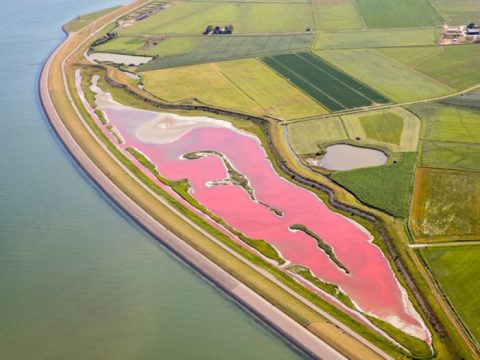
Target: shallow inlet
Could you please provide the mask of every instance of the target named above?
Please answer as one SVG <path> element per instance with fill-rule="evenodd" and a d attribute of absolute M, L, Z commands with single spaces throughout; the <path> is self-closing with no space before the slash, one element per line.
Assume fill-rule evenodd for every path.
<path fill-rule="evenodd" d="M 129 65 L 131 64 L 137 66 L 146 63 L 152 59 L 152 57 L 138 56 L 126 55 L 110 53 L 102 53 L 93 53 L 87 56 L 89 60 L 93 61 L 102 62 L 112 62 L 118 64 L 122 64 Z"/>
<path fill-rule="evenodd" d="M 330 145 L 326 149 L 326 154 L 319 160 L 311 164 L 317 165 L 326 169 L 331 170 L 342 171 L 351 170 L 368 167 L 379 166 L 386 164 L 388 158 L 384 152 L 378 150 L 366 148 L 345 144 Z"/>

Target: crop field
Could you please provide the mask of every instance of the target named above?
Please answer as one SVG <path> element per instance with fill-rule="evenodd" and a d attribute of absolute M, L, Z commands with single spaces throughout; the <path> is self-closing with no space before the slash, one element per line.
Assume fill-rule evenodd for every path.
<path fill-rule="evenodd" d="M 302 34 L 300 35 L 253 36 L 224 36 L 210 37 L 192 52 L 184 55 L 167 57 L 159 57 L 140 67 L 139 71 L 145 71 L 163 68 L 180 66 L 242 58 L 265 55 L 274 53 L 307 50 L 310 46 L 314 36 L 310 34 Z"/>
<path fill-rule="evenodd" d="M 376 0 L 357 0 L 361 13 L 366 23 L 369 28 L 401 28 L 424 27 L 443 24 L 443 19 L 437 13 L 428 0 L 384 0 L 380 1 Z"/>
<path fill-rule="evenodd" d="M 332 111 L 339 111 L 359 107 L 370 106 L 376 103 L 388 103 L 388 100 L 366 86 L 353 79 L 347 75 L 334 68 L 319 58 L 309 53 L 300 53 L 296 54 L 289 54 L 266 57 L 262 59 L 266 64 L 321 103 L 327 108 Z"/>
<path fill-rule="evenodd" d="M 234 28 L 234 34 L 304 32 L 306 28 L 313 27 L 314 21 L 310 4 L 294 3 L 227 3 L 205 2 L 182 2 L 173 4 L 168 8 L 144 20 L 135 22 L 133 26 L 124 28 L 119 31 L 120 35 L 134 35 L 191 34 L 201 34 L 209 24 L 223 25 L 232 24 Z"/>
<path fill-rule="evenodd" d="M 463 90 L 480 82 L 480 75 L 478 71 L 478 65 L 480 62 L 480 47 L 476 45 L 458 45 L 454 46 L 415 48 L 381 49 L 382 53 L 397 61 L 401 62 L 422 73 L 457 90 Z"/>
<path fill-rule="evenodd" d="M 329 117 L 329 118 L 309 120 L 288 125 L 288 135 L 290 144 L 296 154 L 311 154 L 315 153 L 325 144 L 336 142 L 349 139 L 339 117 Z"/>
<path fill-rule="evenodd" d="M 317 34 L 314 44 L 314 49 L 320 50 L 337 49 L 348 49 L 371 48 L 415 46 L 430 45 L 435 45 L 438 35 L 438 30 L 433 28 L 427 29 L 403 29 L 381 30 L 351 31 L 337 31 L 321 32 Z"/>
<path fill-rule="evenodd" d="M 476 91 L 475 92 L 464 94 L 451 98 L 446 99 L 441 101 L 441 103 L 449 105 L 458 106 L 462 106 L 472 108 L 480 108 L 480 92 Z"/>
<path fill-rule="evenodd" d="M 410 224 L 417 241 L 480 240 L 480 201 L 480 173 L 476 172 L 420 168 L 417 171 Z"/>
<path fill-rule="evenodd" d="M 472 144 L 453 142 L 424 141 L 422 145 L 421 158 L 421 166 L 428 167 L 452 169 L 463 170 L 480 171 L 480 144 Z"/>
<path fill-rule="evenodd" d="M 361 29 L 365 27 L 364 21 L 358 11 L 354 0 L 312 0 L 312 6 L 316 25 L 315 28 L 323 30 L 354 29 Z"/>
<path fill-rule="evenodd" d="M 143 37 L 125 37 L 118 37 L 95 48 L 95 52 L 107 52 L 123 54 L 146 56 L 158 56 L 162 57 L 179 55 L 189 53 L 202 43 L 208 39 L 199 36 L 181 37 L 171 37 L 145 40 Z"/>
<path fill-rule="evenodd" d="M 415 170 L 416 158 L 416 153 L 401 153 L 397 162 L 388 165 L 335 173 L 331 175 L 331 178 L 352 192 L 362 201 L 367 204 L 383 210 L 398 218 L 407 218 L 409 210 L 412 191 L 413 175 Z"/>
<path fill-rule="evenodd" d="M 453 93 L 453 89 L 430 78 L 372 49 L 365 49 L 361 50 L 340 50 L 314 51 L 318 55 L 347 73 L 351 76 L 369 85 L 386 96 L 399 103 L 431 98 Z"/>
<path fill-rule="evenodd" d="M 477 341 L 480 341 L 480 298 L 477 291 L 480 287 L 480 276 L 478 276 L 480 253 L 480 246 L 462 246 L 460 247 L 451 247 L 427 248 L 420 250 L 424 258 L 425 258 L 435 277 L 439 282 L 441 287 L 446 294 L 460 316 Z"/>
<path fill-rule="evenodd" d="M 288 119 L 299 117 L 319 116 L 326 113 L 325 109 L 290 84 L 258 60 L 254 59 L 241 60 L 151 71 L 143 73 L 143 77 L 146 90 L 158 97 L 171 102 L 176 102 L 195 99 L 202 103 L 229 109 L 261 115 L 268 115 Z"/>
<path fill-rule="evenodd" d="M 396 107 L 382 110 L 374 110 L 357 114 L 351 114 L 342 116 L 343 122 L 350 139 L 355 140 L 362 144 L 369 146 L 380 146 L 394 152 L 413 152 L 417 151 L 420 133 L 421 124 L 419 119 L 412 113 L 400 107 Z"/>
<path fill-rule="evenodd" d="M 472 20 L 472 14 L 480 14 L 480 2 L 476 0 L 432 0 L 438 10 L 439 14 L 443 17 L 448 24 L 453 25 L 464 25 L 476 20 L 478 17 Z"/>
<path fill-rule="evenodd" d="M 469 108 L 435 104 L 419 104 L 411 107 L 412 111 L 418 115 L 422 120 L 424 124 L 423 130 L 422 139 L 434 141 L 447 141 L 469 143 L 480 143 L 480 110 L 470 109 Z"/>

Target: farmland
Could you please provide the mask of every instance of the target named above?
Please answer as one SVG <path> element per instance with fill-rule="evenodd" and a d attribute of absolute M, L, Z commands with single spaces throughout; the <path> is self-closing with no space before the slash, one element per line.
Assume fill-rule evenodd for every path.
<path fill-rule="evenodd" d="M 407 29 L 379 30 L 355 31 L 327 31 L 318 33 L 315 40 L 314 49 L 318 50 L 341 49 L 376 48 L 390 47 L 418 46 L 425 45 L 435 45 L 439 31 L 433 28 L 427 29 Z"/>
<path fill-rule="evenodd" d="M 235 34 L 304 32 L 307 27 L 313 27 L 314 21 L 309 4 L 298 3 L 294 4 L 284 3 L 259 3 L 255 4 L 247 3 L 194 2 L 185 2 L 176 4 L 142 21 L 131 27 L 124 28 L 119 31 L 120 35 L 135 35 L 184 34 L 201 34 L 208 25 L 217 23 L 233 25 Z"/>
<path fill-rule="evenodd" d="M 480 144 L 473 144 L 454 142 L 423 141 L 421 156 L 421 166 L 428 167 L 451 169 L 464 170 L 480 171 Z"/>
<path fill-rule="evenodd" d="M 312 3 L 313 12 L 316 25 L 315 29 L 326 30 L 351 29 L 360 29 L 365 27 L 363 19 L 357 10 L 357 7 L 354 0 L 314 0 Z"/>
<path fill-rule="evenodd" d="M 371 86 L 376 90 L 397 102 L 406 102 L 436 97 L 448 94 L 455 90 L 411 69 L 407 66 L 391 59 L 372 49 L 362 49 L 360 50 L 339 50 L 317 51 L 314 52 L 330 63 L 344 71 L 351 76 Z"/>
<path fill-rule="evenodd" d="M 299 54 L 289 54 L 274 56 L 263 58 L 263 61 L 276 71 L 288 79 L 297 86 L 321 103 L 327 108 L 332 111 L 339 111 L 357 107 L 370 106 L 376 103 L 386 103 L 389 101 L 369 88 L 334 68 L 319 58 L 307 53 L 301 53 Z"/>
<path fill-rule="evenodd" d="M 382 53 L 397 61 L 407 64 L 413 69 L 455 89 L 462 90 L 472 86 L 480 82 L 480 75 L 477 69 L 480 58 L 480 47 L 473 45 L 459 45 L 453 46 L 418 48 L 383 49 Z"/>
<path fill-rule="evenodd" d="M 480 298 L 477 291 L 480 287 L 480 278 L 478 275 L 480 252 L 480 246 L 462 246 L 460 247 L 450 247 L 428 248 L 422 250 L 422 254 L 428 263 L 438 281 L 462 319 L 478 342 L 480 342 Z"/>
<path fill-rule="evenodd" d="M 459 25 L 468 23 L 478 18 L 478 13 L 480 13 L 480 3 L 476 0 L 432 0 L 436 7 L 439 11 L 440 15 L 450 24 Z M 475 18 L 475 13 L 477 15 Z"/>
<path fill-rule="evenodd" d="M 357 2 L 363 17 L 366 23 L 369 28 L 399 28 L 424 27 L 442 24 L 443 20 L 437 13 L 428 0 L 405 0 L 401 1 L 393 0 L 384 0 L 380 2 L 375 0 L 358 0 Z"/>
<path fill-rule="evenodd" d="M 298 117 L 304 117 L 325 114 L 326 110 L 306 96 L 259 61 L 254 59 L 248 59 L 212 64 L 208 64 L 145 72 L 143 76 L 146 90 L 158 97 L 171 102 L 192 101 L 196 98 L 198 102 L 239 111 L 263 115 L 269 115 L 288 119 Z"/>
<path fill-rule="evenodd" d="M 400 144 L 403 126 L 403 119 L 399 115 L 392 113 L 383 113 L 385 114 L 380 114 L 360 117 L 359 119 L 367 137 L 382 142 L 390 143 L 399 145 Z"/>
<path fill-rule="evenodd" d="M 64 26 L 64 29 L 68 32 L 75 32 L 83 28 L 90 23 L 95 20 L 111 12 L 118 7 L 113 7 L 103 10 L 102 10 L 85 15 L 79 16 L 72 20 Z"/>
<path fill-rule="evenodd" d="M 477 220 L 480 216 L 480 203 L 478 199 L 480 195 L 480 173 L 475 172 L 419 168 L 416 175 L 416 180 L 411 218 L 411 228 L 418 241 L 476 240 L 480 239 L 480 224 Z"/>
<path fill-rule="evenodd" d="M 338 172 L 331 175 L 331 178 L 354 193 L 359 199 L 369 205 L 382 209 L 394 216 L 405 219 L 408 215 L 412 190 L 413 175 L 415 170 L 416 158 L 416 153 L 402 153 L 396 162 L 385 166 L 368 168 L 342 172 Z"/>
<path fill-rule="evenodd" d="M 312 34 L 303 34 L 299 35 L 256 36 L 215 37 L 210 37 L 192 52 L 184 55 L 167 57 L 160 57 L 142 66 L 139 70 L 144 71 L 162 68 L 181 66 L 203 63 L 255 56 L 260 55 L 264 55 L 279 52 L 285 52 L 308 49 L 313 39 Z"/>

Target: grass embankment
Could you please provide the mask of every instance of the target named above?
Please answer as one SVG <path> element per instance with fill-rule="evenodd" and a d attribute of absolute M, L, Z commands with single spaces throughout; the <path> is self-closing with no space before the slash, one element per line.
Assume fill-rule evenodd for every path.
<path fill-rule="evenodd" d="M 480 297 L 478 297 L 478 290 L 480 287 L 480 278 L 478 275 L 480 252 L 480 246 L 463 246 L 460 247 L 424 248 L 421 252 L 441 287 L 448 297 L 455 309 L 476 339 L 477 343 L 480 342 Z"/>
<path fill-rule="evenodd" d="M 78 31 L 82 29 L 89 24 L 98 19 L 119 8 L 118 6 L 102 10 L 88 14 L 79 16 L 72 20 L 63 27 L 64 30 L 70 33 Z"/>
<path fill-rule="evenodd" d="M 305 226 L 301 224 L 295 224 L 291 226 L 288 229 L 300 231 L 304 233 L 308 236 L 316 240 L 318 246 L 329 258 L 333 262 L 348 275 L 350 272 L 346 266 L 337 258 L 331 246 L 324 242 L 320 237 L 320 236 L 310 229 Z"/>

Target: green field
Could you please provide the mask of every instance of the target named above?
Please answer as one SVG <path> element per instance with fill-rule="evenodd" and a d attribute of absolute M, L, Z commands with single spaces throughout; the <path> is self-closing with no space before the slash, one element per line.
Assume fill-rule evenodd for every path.
<path fill-rule="evenodd" d="M 357 0 L 358 5 L 368 27 L 371 28 L 402 28 L 425 27 L 443 24 L 443 19 L 437 13 L 428 0 L 384 0 L 380 1 L 376 0 Z"/>
<path fill-rule="evenodd" d="M 464 170 L 480 171 L 480 144 L 472 144 L 453 142 L 424 141 L 422 145 L 421 158 L 421 166 L 428 167 Z"/>
<path fill-rule="evenodd" d="M 312 0 L 312 6 L 315 22 L 316 23 L 315 28 L 321 30 L 355 29 L 361 29 L 365 27 L 364 21 L 358 12 L 355 0 Z"/>
<path fill-rule="evenodd" d="M 400 107 L 375 110 L 342 116 L 343 123 L 350 139 L 367 146 L 377 146 L 388 149 L 393 152 L 416 152 L 418 147 L 421 124 L 419 119 L 412 113 Z"/>
<path fill-rule="evenodd" d="M 473 21 L 478 22 L 480 11 L 480 2 L 477 0 L 432 0 L 439 12 L 447 22 L 451 25 L 464 25 L 469 23 Z"/>
<path fill-rule="evenodd" d="M 336 117 L 330 117 L 328 118 L 311 120 L 294 123 L 288 125 L 288 132 L 289 142 L 296 154 L 313 154 L 319 151 L 321 146 L 325 144 L 337 142 L 348 139 L 340 118 Z"/>
<path fill-rule="evenodd" d="M 457 90 L 463 90 L 480 83 L 480 74 L 478 70 L 478 65 L 480 62 L 480 46 L 476 45 L 457 45 L 455 46 L 431 47 L 422 48 L 414 47 L 410 48 L 382 49 L 382 53 L 397 61 L 401 62 L 422 73 Z"/>
<path fill-rule="evenodd" d="M 352 192 L 363 202 L 367 204 L 383 210 L 396 217 L 403 218 L 407 218 L 409 209 L 412 190 L 413 176 L 415 169 L 416 157 L 416 153 L 401 153 L 399 158 L 396 163 L 379 167 L 375 167 L 335 173 L 331 175 L 331 178 Z"/>
<path fill-rule="evenodd" d="M 179 102 L 183 101 L 198 102 L 218 107 L 260 115 L 265 115 L 288 119 L 299 117 L 307 117 L 325 114 L 326 110 L 314 101 L 305 95 L 259 61 L 255 59 L 240 60 L 151 71 L 142 73 L 146 90 L 156 96 L 170 102 Z"/>
<path fill-rule="evenodd" d="M 475 92 L 463 94 L 452 98 L 444 99 L 441 103 L 449 105 L 466 107 L 473 108 L 477 109 L 480 108 L 480 92 L 477 91 Z"/>
<path fill-rule="evenodd" d="M 475 172 L 420 168 L 417 171 L 411 219 L 411 228 L 417 241 L 480 240 L 480 201 L 480 172 Z"/>
<path fill-rule="evenodd" d="M 422 139 L 434 141 L 446 141 L 470 143 L 480 143 L 480 110 L 470 109 L 470 108 L 436 104 L 420 104 L 411 106 L 411 110 L 421 118 L 424 124 L 423 128 Z"/>
<path fill-rule="evenodd" d="M 216 36 L 210 37 L 192 52 L 184 55 L 167 57 L 163 58 L 159 57 L 140 67 L 139 71 L 145 71 L 163 68 L 181 66 L 249 57 L 274 53 L 308 49 L 313 39 L 313 35 L 309 34 L 303 34 L 299 35 L 254 36 Z"/>
<path fill-rule="evenodd" d="M 203 36 L 177 37 L 167 37 L 151 38 L 147 40 L 142 37 L 124 37 L 122 36 L 105 43 L 95 48 L 95 52 L 107 52 L 123 54 L 127 54 L 145 56 L 158 56 L 163 57 L 179 55 L 188 53 L 192 51 L 207 39 Z"/>
<path fill-rule="evenodd" d="M 201 34 L 208 25 L 222 25 L 233 24 L 235 34 L 304 32 L 306 28 L 313 27 L 314 21 L 310 4 L 294 3 L 233 3 L 199 2 L 175 2 L 168 8 L 144 20 L 135 22 L 133 26 L 124 28 L 119 31 L 119 35 L 133 35 L 190 34 Z"/>
<path fill-rule="evenodd" d="M 321 32 L 317 34 L 314 44 L 314 49 L 320 50 L 337 49 L 349 49 L 372 48 L 395 47 L 431 45 L 435 45 L 438 35 L 438 30 L 433 28 L 428 29 L 403 29 L 381 30 L 351 31 L 337 31 Z"/>
<path fill-rule="evenodd" d="M 376 103 L 386 103 L 389 101 L 366 86 L 353 79 L 347 75 L 334 68 L 321 59 L 309 53 L 299 53 L 297 54 L 287 54 L 274 56 L 263 58 L 263 61 L 287 79 L 324 105 L 327 108 L 332 111 L 339 111 L 357 107 L 370 106 Z"/>
<path fill-rule="evenodd" d="M 66 24 L 63 28 L 68 32 L 75 32 L 80 30 L 95 20 L 96 20 L 118 8 L 118 7 L 114 7 L 84 15 L 79 16 Z"/>
<path fill-rule="evenodd" d="M 383 142 L 400 145 L 400 144 L 403 127 L 403 120 L 401 116 L 393 113 L 384 113 L 381 114 L 359 117 L 360 122 L 368 138 Z"/>
<path fill-rule="evenodd" d="M 480 289 L 479 263 L 480 255 L 480 246 L 462 246 L 460 247 L 451 247 L 427 248 L 421 251 L 422 254 L 427 261 L 435 277 L 439 282 L 441 287 L 448 297 L 455 309 L 478 342 L 480 341 L 480 298 L 478 295 L 478 289 Z"/>
<path fill-rule="evenodd" d="M 354 78 L 358 79 L 364 83 L 368 84 L 381 93 L 399 103 L 431 98 L 448 94 L 454 92 L 454 89 L 440 83 L 412 69 L 405 65 L 393 60 L 377 51 L 372 49 L 366 49 L 362 50 L 340 50 L 314 51 L 320 56 L 332 64 L 338 67 Z"/>

